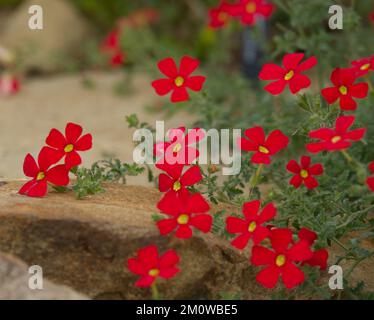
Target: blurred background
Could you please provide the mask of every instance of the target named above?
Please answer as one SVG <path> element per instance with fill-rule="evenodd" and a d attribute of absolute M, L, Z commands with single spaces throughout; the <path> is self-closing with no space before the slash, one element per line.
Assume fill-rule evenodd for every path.
<path fill-rule="evenodd" d="M 23 177 L 22 162 L 27 153 L 37 154 L 51 128 L 62 130 L 69 121 L 83 125 L 84 131 L 94 134 L 94 148 L 84 155 L 84 166 L 106 157 L 114 156 L 124 161 L 132 161 L 132 129 L 128 127 L 124 116 L 137 113 L 138 118 L 153 125 L 156 120 L 166 120 L 166 129 L 182 125 L 200 125 L 206 128 L 248 127 L 251 122 L 260 121 L 269 109 L 261 106 L 274 105 L 269 96 L 259 96 L 256 78 L 262 62 L 280 57 L 286 52 L 302 51 L 309 55 L 317 55 L 319 59 L 316 93 L 333 68 L 373 52 L 373 29 L 368 14 L 374 10 L 373 0 L 356 1 L 354 10 L 349 7 L 344 12 L 344 32 L 333 32 L 327 28 L 328 8 L 334 1 L 317 0 L 313 1 L 290 0 L 286 9 L 281 7 L 282 1 L 274 1 L 279 6 L 269 21 L 260 23 L 254 28 L 233 24 L 219 30 L 209 27 L 209 9 L 220 4 L 217 0 L 0 0 L 0 177 L 13 178 Z M 208 82 L 213 106 L 206 107 L 197 99 L 192 104 L 170 105 L 167 98 L 161 99 L 155 95 L 150 84 L 152 80 L 161 77 L 155 64 L 167 55 L 179 59 L 184 53 L 202 60 L 201 74 L 208 75 Z M 38 3 L 43 9 L 43 30 L 28 29 L 29 7 Z M 351 0 L 340 2 L 350 7 Z"/>

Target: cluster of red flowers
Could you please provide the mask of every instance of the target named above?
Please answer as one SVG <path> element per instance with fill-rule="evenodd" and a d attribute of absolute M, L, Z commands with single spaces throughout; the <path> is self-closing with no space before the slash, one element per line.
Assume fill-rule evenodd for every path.
<path fill-rule="evenodd" d="M 67 123 L 65 130 L 65 135 L 56 129 L 52 129 L 46 139 L 46 146 L 41 149 L 36 162 L 31 154 L 27 154 L 24 161 L 23 168 L 24 174 L 32 180 L 24 184 L 19 191 L 20 194 L 32 197 L 42 197 L 46 195 L 48 190 L 48 183 L 57 186 L 67 186 L 69 183 L 69 171 L 73 168 L 81 164 L 82 161 L 79 152 L 86 151 L 92 148 L 92 138 L 91 134 L 82 135 L 83 130 L 81 126 L 73 123 Z M 63 158 L 65 163 L 58 164 Z"/>
<path fill-rule="evenodd" d="M 360 77 L 368 77 L 369 73 L 374 70 L 374 54 L 373 56 L 360 59 L 351 62 L 352 68 L 338 68 L 333 71 L 330 78 L 334 86 L 322 89 L 321 93 L 328 104 L 332 104 L 339 100 L 340 109 L 344 111 L 349 111 L 356 110 L 357 104 L 353 98 L 362 99 L 368 95 L 369 85 L 367 82 L 356 82 Z M 302 89 L 308 88 L 311 84 L 310 79 L 300 73 L 311 68 L 317 64 L 317 59 L 313 57 L 301 62 L 304 57 L 303 53 L 286 54 L 283 58 L 283 68 L 273 63 L 268 63 L 264 65 L 259 75 L 260 80 L 270 80 L 274 81 L 263 88 L 273 95 L 282 93 L 288 84 L 292 94 L 296 94 Z M 344 151 L 350 147 L 353 142 L 361 140 L 364 136 L 366 132 L 366 128 L 361 128 L 349 130 L 355 121 L 355 117 L 342 115 L 337 118 L 335 124 L 335 128 L 321 128 L 309 132 L 309 138 L 320 140 L 317 142 L 311 142 L 306 145 L 307 151 L 313 154 L 325 151 Z M 290 184 L 297 188 L 304 182 L 305 186 L 310 189 L 317 187 L 319 182 L 312 175 L 319 175 L 323 173 L 323 168 L 321 164 L 316 164 L 310 167 L 311 158 L 305 155 L 301 159 L 301 166 L 299 166 L 295 160 L 291 160 L 287 166 L 287 170 L 296 175 L 290 180 Z M 252 131 L 257 128 L 247 129 L 245 134 L 251 141 L 241 138 L 241 150 L 256 152 L 252 159 L 252 163 L 261 163 L 270 164 L 269 156 L 274 153 L 271 148 L 267 148 L 264 144 L 263 132 L 258 138 Z M 287 145 L 283 142 L 279 141 L 277 144 L 279 150 Z"/>
<path fill-rule="evenodd" d="M 111 31 L 108 34 L 101 44 L 101 49 L 105 54 L 109 56 L 109 64 L 114 68 L 122 66 L 125 62 L 126 58 L 126 53 L 122 50 L 121 45 L 121 39 L 123 32 L 124 28 L 138 28 L 156 22 L 158 19 L 158 12 L 153 9 L 147 9 L 145 10 L 139 10 L 134 12 L 130 15 L 119 19 L 117 22 L 116 27 Z"/>
<path fill-rule="evenodd" d="M 185 127 L 168 130 L 169 141 L 155 144 L 154 152 L 158 160 L 155 167 L 165 172 L 159 175 L 159 191 L 165 193 L 157 205 L 161 213 L 168 217 L 157 221 L 157 226 L 161 235 L 165 236 L 175 231 L 174 236 L 180 239 L 187 239 L 193 237 L 193 229 L 196 229 L 203 233 L 207 233 L 211 230 L 213 219 L 209 213 L 210 207 L 208 203 L 200 193 L 191 193 L 188 188 L 201 181 L 202 177 L 199 166 L 190 164 L 198 157 L 198 150 L 190 146 L 204 138 L 204 133 L 198 128 L 191 130 L 187 133 Z M 162 267 L 166 265 L 160 262 L 162 258 L 157 262 L 155 255 L 147 257 L 143 253 L 150 249 L 145 248 L 138 251 L 138 260 L 128 259 L 128 267 L 130 271 L 141 276 L 140 280 L 135 283 L 136 286 L 143 287 L 151 286 L 158 276 L 165 278 L 169 278 L 175 275 L 179 271 L 175 266 L 179 261 L 178 255 L 172 250 L 168 251 L 172 259 L 165 259 L 169 261 L 166 267 L 169 271 L 163 271 Z M 156 250 L 154 246 L 151 246 L 153 251 Z"/>
<path fill-rule="evenodd" d="M 237 19 L 244 25 L 254 25 L 259 18 L 268 19 L 274 11 L 275 6 L 269 2 L 264 0 L 238 0 L 233 3 L 223 0 L 218 6 L 209 10 L 209 19 L 210 17 L 209 26 L 213 29 L 217 29 L 225 26 L 229 23 L 231 19 Z"/>
<path fill-rule="evenodd" d="M 247 245 L 250 239 L 253 241 L 252 254 L 250 261 L 255 266 L 267 266 L 257 274 L 256 279 L 259 283 L 268 288 L 276 287 L 280 275 L 285 286 L 290 289 L 302 283 L 305 278 L 300 266 L 307 264 L 313 266 L 318 266 L 322 270 L 326 269 L 327 265 L 328 253 L 326 249 L 321 249 L 313 252 L 311 248 L 317 238 L 317 234 L 303 227 L 299 232 L 297 241 L 294 241 L 292 231 L 287 228 L 276 228 L 271 225 L 263 225 L 275 217 L 277 211 L 275 207 L 272 203 L 267 204 L 260 212 L 261 200 L 255 200 L 250 202 L 244 203 L 243 208 L 244 219 L 231 216 L 227 218 L 226 223 L 227 232 L 231 234 L 240 234 L 230 243 L 235 247 L 239 249 L 244 249 Z M 272 250 L 264 246 L 259 245 L 269 238 Z"/>

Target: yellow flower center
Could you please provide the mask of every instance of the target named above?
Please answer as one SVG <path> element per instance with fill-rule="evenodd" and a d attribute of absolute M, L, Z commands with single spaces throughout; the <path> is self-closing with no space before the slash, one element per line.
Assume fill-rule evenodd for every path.
<path fill-rule="evenodd" d="M 174 80 L 176 86 L 179 87 L 183 86 L 183 85 L 185 81 L 183 77 L 179 76 L 176 78 L 175 77 L 175 82 Z"/>
<path fill-rule="evenodd" d="M 219 12 L 218 19 L 218 20 L 222 22 L 226 22 L 228 20 L 229 16 L 226 12 L 221 12 L 220 14 Z"/>
<path fill-rule="evenodd" d="M 288 72 L 284 77 L 285 80 L 288 81 L 294 76 L 294 71 L 292 70 Z"/>
<path fill-rule="evenodd" d="M 257 8 L 255 3 L 251 2 L 249 3 L 248 3 L 246 7 L 246 11 L 251 14 L 255 12 L 256 12 L 256 10 Z"/>
<path fill-rule="evenodd" d="M 285 263 L 286 262 L 286 258 L 285 255 L 278 255 L 276 259 L 276 264 L 278 267 L 282 267 Z"/>
<path fill-rule="evenodd" d="M 308 171 L 303 169 L 303 170 L 300 171 L 300 176 L 305 179 L 306 178 L 309 176 Z"/>
<path fill-rule="evenodd" d="M 39 172 L 36 178 L 36 180 L 39 180 L 37 181 L 42 180 L 45 178 L 45 173 L 43 172 Z"/>
<path fill-rule="evenodd" d="M 180 181 L 175 181 L 173 185 L 173 190 L 177 192 L 178 191 L 181 189 L 181 185 Z"/>
<path fill-rule="evenodd" d="M 252 232 L 256 229 L 256 223 L 257 222 L 253 221 L 249 224 L 248 229 L 249 230 L 247 231 Z"/>
<path fill-rule="evenodd" d="M 159 274 L 161 272 L 157 269 L 151 269 L 148 274 L 149 274 L 149 276 L 153 277 L 157 277 Z"/>
<path fill-rule="evenodd" d="M 342 95 L 346 95 L 348 92 L 348 90 L 346 86 L 340 86 L 339 91 Z"/>
<path fill-rule="evenodd" d="M 266 147 L 262 146 L 260 146 L 259 149 L 260 152 L 265 154 L 269 154 L 270 152 Z"/>
<path fill-rule="evenodd" d="M 73 152 L 74 146 L 73 144 L 69 144 L 65 146 L 64 151 L 67 153 L 71 152 L 72 150 Z"/>
<path fill-rule="evenodd" d="M 189 219 L 189 216 L 186 214 L 182 214 L 178 217 L 177 221 L 179 225 L 180 224 L 183 225 L 188 223 Z"/>
<path fill-rule="evenodd" d="M 367 63 L 367 64 L 361 66 L 360 69 L 360 70 L 364 71 L 369 69 L 371 65 L 369 64 L 371 63 Z"/>
<path fill-rule="evenodd" d="M 340 136 L 336 136 L 332 138 L 331 141 L 331 142 L 335 144 L 335 143 L 339 142 L 342 138 Z"/>
<path fill-rule="evenodd" d="M 174 146 L 173 151 L 175 153 L 177 153 L 181 150 L 182 146 L 180 143 L 178 143 Z"/>

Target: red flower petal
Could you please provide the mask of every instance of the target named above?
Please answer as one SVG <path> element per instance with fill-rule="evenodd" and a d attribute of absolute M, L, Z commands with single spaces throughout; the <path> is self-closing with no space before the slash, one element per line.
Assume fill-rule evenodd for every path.
<path fill-rule="evenodd" d="M 286 228 L 278 228 L 271 231 L 271 233 L 270 238 L 272 246 L 275 250 L 276 252 L 281 253 L 285 253 L 287 249 L 292 240 L 292 231 Z"/>
<path fill-rule="evenodd" d="M 318 62 L 316 57 L 314 56 L 311 57 L 307 59 L 303 62 L 301 62 L 299 66 L 296 69 L 297 72 L 302 72 L 311 68 L 315 66 Z"/>
<path fill-rule="evenodd" d="M 152 82 L 152 85 L 155 90 L 157 94 L 162 96 L 167 94 L 174 89 L 174 83 L 172 79 L 159 79 Z"/>
<path fill-rule="evenodd" d="M 156 223 L 161 235 L 166 235 L 173 231 L 177 226 L 177 223 L 175 219 L 173 218 L 169 219 L 167 219 L 161 220 Z"/>
<path fill-rule="evenodd" d="M 150 245 L 148 246 L 138 250 L 138 258 L 139 262 L 143 264 L 146 269 L 149 270 L 156 267 L 158 262 L 158 250 L 156 246 L 154 245 Z"/>
<path fill-rule="evenodd" d="M 27 154 L 24 160 L 23 169 L 24 174 L 28 177 L 35 178 L 39 171 L 38 164 L 37 166 L 35 159 L 30 155 L 32 154 Z"/>
<path fill-rule="evenodd" d="M 349 90 L 349 92 L 353 97 L 362 99 L 366 97 L 368 93 L 369 88 L 368 83 L 357 83 L 359 84 L 352 85 Z"/>
<path fill-rule="evenodd" d="M 192 195 L 187 199 L 185 209 L 184 209 L 186 213 L 204 213 L 210 210 L 210 207 L 208 203 L 200 193 L 196 193 Z"/>
<path fill-rule="evenodd" d="M 63 152 L 59 150 L 53 149 L 49 147 L 43 147 L 38 156 L 38 162 L 40 171 L 44 171 L 43 172 L 47 171 L 50 166 L 60 161 L 63 156 L 64 156 L 64 152 Z"/>
<path fill-rule="evenodd" d="M 264 247 L 255 245 L 252 249 L 251 263 L 256 266 L 266 265 L 270 265 L 274 263 L 275 257 L 275 253 L 272 251 Z"/>
<path fill-rule="evenodd" d="M 286 287 L 286 288 L 291 289 L 305 281 L 305 278 L 304 273 L 293 264 L 291 263 L 286 263 L 282 271 L 282 278 L 283 282 Z"/>
<path fill-rule="evenodd" d="M 269 84 L 264 87 L 265 90 L 274 95 L 277 95 L 283 92 L 284 89 L 288 82 L 286 80 L 282 79 L 277 81 L 276 81 Z"/>
<path fill-rule="evenodd" d="M 323 270 L 327 269 L 328 251 L 325 249 L 321 249 L 314 252 L 312 258 L 304 262 L 307 264 L 311 266 L 319 266 L 321 270 Z"/>
<path fill-rule="evenodd" d="M 86 151 L 91 149 L 92 147 L 92 136 L 91 134 L 87 134 L 83 136 L 75 143 L 74 147 L 76 151 Z"/>
<path fill-rule="evenodd" d="M 319 175 L 323 174 L 323 166 L 320 164 L 316 164 L 312 166 L 308 170 L 310 174 L 315 175 Z"/>
<path fill-rule="evenodd" d="M 270 220 L 274 218 L 277 212 L 277 210 L 273 204 L 271 203 L 269 203 L 263 208 L 261 213 L 260 213 L 258 218 L 257 221 L 258 224 L 261 224 Z"/>
<path fill-rule="evenodd" d="M 295 74 L 291 80 L 289 81 L 290 89 L 290 90 L 292 94 L 296 94 L 298 92 L 302 89 L 307 88 L 311 85 L 311 81 L 310 80 L 307 76 L 300 74 Z"/>
<path fill-rule="evenodd" d="M 135 286 L 144 288 L 146 287 L 150 287 L 152 285 L 156 278 L 148 275 L 144 275 L 146 276 L 142 276 L 135 284 Z"/>
<path fill-rule="evenodd" d="M 181 60 L 180 67 L 180 75 L 186 78 L 198 68 L 199 64 L 200 63 L 198 59 L 194 59 L 194 58 L 188 56 L 184 56 Z"/>
<path fill-rule="evenodd" d="M 329 104 L 333 104 L 340 96 L 340 95 L 339 91 L 337 87 L 332 87 L 328 88 L 325 88 L 321 90 L 321 93 L 324 98 L 327 102 Z"/>
<path fill-rule="evenodd" d="M 160 174 L 159 177 L 158 185 L 159 189 L 160 192 L 164 192 L 168 191 L 172 187 L 174 180 L 169 177 L 168 175 L 164 174 Z"/>
<path fill-rule="evenodd" d="M 252 200 L 254 201 L 247 202 L 243 204 L 242 211 L 247 221 L 251 221 L 256 219 L 257 218 L 257 214 L 259 210 L 260 206 L 260 200 Z"/>
<path fill-rule="evenodd" d="M 174 103 L 182 102 L 185 101 L 189 100 L 189 95 L 185 87 L 177 87 L 176 89 L 175 87 L 171 97 L 171 101 Z"/>
<path fill-rule="evenodd" d="M 56 129 L 52 129 L 46 139 L 46 144 L 52 147 L 59 149 L 64 149 L 67 143 L 65 138 L 63 134 L 59 131 Z"/>
<path fill-rule="evenodd" d="M 286 72 L 284 69 L 277 65 L 272 63 L 268 63 L 270 64 L 265 64 L 259 74 L 259 78 L 262 80 L 277 80 L 283 78 Z"/>
<path fill-rule="evenodd" d="M 189 77 L 186 81 L 186 86 L 190 89 L 194 91 L 200 91 L 202 88 L 206 80 L 206 77 L 202 76 L 191 76 L 193 77 Z"/>
<path fill-rule="evenodd" d="M 287 147 L 287 146 L 289 142 L 289 138 L 283 134 L 280 130 L 275 130 L 271 132 L 266 140 L 265 146 L 269 149 L 271 155 L 272 155 Z"/>
<path fill-rule="evenodd" d="M 178 76 L 178 72 L 176 64 L 173 58 L 167 58 L 162 60 L 158 63 L 158 67 L 161 72 L 168 77 L 173 79 L 177 77 Z"/>
<path fill-rule="evenodd" d="M 374 192 L 374 177 L 368 177 L 366 181 L 368 186 L 370 189 L 370 190 Z"/>
<path fill-rule="evenodd" d="M 255 230 L 252 234 L 252 237 L 254 245 L 258 245 L 260 243 L 266 238 L 270 235 L 270 230 L 267 228 L 260 225 L 258 226 L 257 226 Z"/>
<path fill-rule="evenodd" d="M 258 152 L 254 154 L 251 159 L 251 162 L 255 164 L 270 164 L 271 162 L 269 155 L 264 154 L 260 152 Z"/>
<path fill-rule="evenodd" d="M 283 61 L 282 62 L 285 68 L 289 70 L 293 70 L 297 68 L 298 64 L 301 62 L 304 57 L 304 54 L 302 53 L 290 53 L 292 54 L 287 54 L 283 57 Z"/>
<path fill-rule="evenodd" d="M 289 184 L 294 186 L 296 189 L 300 187 L 303 181 L 303 180 L 299 174 L 298 174 L 294 176 L 290 179 Z"/>
<path fill-rule="evenodd" d="M 267 288 L 271 289 L 275 287 L 278 281 L 279 276 L 280 272 L 278 267 L 273 266 L 269 266 L 258 273 L 255 280 Z"/>
<path fill-rule="evenodd" d="M 213 220 L 211 215 L 207 214 L 198 214 L 200 215 L 195 215 L 191 217 L 190 221 L 191 225 L 198 229 L 204 233 L 210 232 L 212 224 Z"/>
<path fill-rule="evenodd" d="M 317 234 L 314 232 L 306 228 L 303 228 L 298 232 L 298 236 L 300 240 L 305 240 L 311 245 L 314 243 L 317 238 Z"/>
<path fill-rule="evenodd" d="M 259 126 L 247 129 L 246 129 L 244 133 L 247 138 L 252 141 L 259 146 L 265 143 L 265 133 L 262 127 L 257 127 Z"/>
<path fill-rule="evenodd" d="M 47 182 L 44 180 L 39 181 L 33 180 L 28 182 L 19 190 L 20 194 L 29 196 L 30 197 L 42 197 L 46 195 L 47 191 Z"/>
<path fill-rule="evenodd" d="M 65 134 L 67 143 L 75 144 L 75 143 L 81 135 L 83 130 L 81 126 L 77 124 L 72 123 L 68 123 L 65 129 Z"/>
<path fill-rule="evenodd" d="M 287 165 L 286 168 L 288 171 L 296 174 L 299 174 L 301 169 L 299 165 L 296 160 L 290 160 Z"/>
<path fill-rule="evenodd" d="M 306 148 L 308 152 L 313 153 L 317 153 L 326 150 L 326 143 L 324 142 L 319 142 L 315 143 L 310 143 L 306 145 Z"/>
<path fill-rule="evenodd" d="M 237 217 L 233 217 L 231 216 L 226 218 L 226 229 L 228 233 L 233 233 L 231 234 L 239 233 L 243 233 L 248 231 L 248 223 L 244 220 Z"/>
<path fill-rule="evenodd" d="M 308 177 L 304 179 L 305 186 L 309 189 L 313 189 L 317 187 L 318 187 L 319 184 L 317 180 L 313 177 L 309 175 Z"/>
<path fill-rule="evenodd" d="M 355 120 L 355 117 L 353 116 L 341 116 L 336 119 L 336 121 L 335 125 L 337 133 L 345 133 L 353 124 Z"/>
<path fill-rule="evenodd" d="M 181 184 L 184 186 L 190 186 L 195 184 L 199 182 L 202 178 L 201 172 L 199 167 L 195 165 L 193 166 L 191 166 L 182 176 L 180 180 Z"/>
<path fill-rule="evenodd" d="M 127 262 L 128 269 L 133 273 L 139 275 L 146 275 L 149 270 L 145 269 L 143 264 L 141 264 L 138 260 L 134 258 L 129 258 Z"/>
<path fill-rule="evenodd" d="M 374 161 L 370 163 L 368 167 L 371 172 L 374 173 Z"/>
<path fill-rule="evenodd" d="M 299 262 L 307 260 L 311 258 L 313 254 L 311 250 L 310 249 L 310 244 L 306 241 L 301 240 L 292 246 L 287 253 L 287 259 L 291 259 L 290 260 Z"/>
<path fill-rule="evenodd" d="M 244 249 L 247 245 L 250 238 L 251 238 L 251 234 L 248 232 L 247 232 L 240 235 L 233 240 L 231 242 L 232 246 L 240 250 Z"/>
<path fill-rule="evenodd" d="M 80 155 L 77 152 L 73 151 L 68 153 L 67 152 L 65 159 L 65 164 L 69 169 L 77 166 L 81 164 L 82 162 Z"/>
<path fill-rule="evenodd" d="M 180 259 L 176 252 L 173 250 L 171 249 L 167 251 L 160 257 L 159 262 L 159 267 L 161 270 L 165 268 L 166 269 L 168 269 L 175 266 L 175 265 L 179 263 Z"/>
<path fill-rule="evenodd" d="M 341 109 L 343 110 L 347 110 L 351 111 L 352 110 L 356 110 L 357 108 L 357 104 L 352 98 L 350 95 L 340 96 L 340 100 L 339 104 Z"/>
<path fill-rule="evenodd" d="M 182 239 L 186 239 L 191 238 L 193 234 L 191 228 L 187 225 L 179 225 L 179 226 L 175 234 L 176 237 Z"/>
<path fill-rule="evenodd" d="M 69 181 L 68 168 L 64 165 L 59 165 L 52 168 L 47 172 L 46 179 L 51 183 L 57 186 L 64 186 L 68 185 Z"/>

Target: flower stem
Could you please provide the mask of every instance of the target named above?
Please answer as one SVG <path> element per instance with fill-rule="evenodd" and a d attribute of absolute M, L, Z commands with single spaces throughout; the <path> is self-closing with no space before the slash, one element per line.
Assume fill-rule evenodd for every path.
<path fill-rule="evenodd" d="M 249 195 L 250 197 L 252 193 L 254 188 L 257 186 L 259 179 L 259 178 L 264 167 L 264 164 L 260 164 L 257 169 L 255 173 L 252 176 L 250 180 L 250 186 Z"/>
<path fill-rule="evenodd" d="M 157 286 L 156 282 L 154 282 L 151 286 L 152 295 L 152 299 L 155 300 L 160 300 L 159 292 Z"/>
<path fill-rule="evenodd" d="M 341 150 L 341 151 L 343 155 L 349 163 L 353 163 L 354 161 L 355 160 L 351 157 L 347 151 L 348 150 Z"/>

